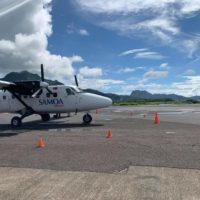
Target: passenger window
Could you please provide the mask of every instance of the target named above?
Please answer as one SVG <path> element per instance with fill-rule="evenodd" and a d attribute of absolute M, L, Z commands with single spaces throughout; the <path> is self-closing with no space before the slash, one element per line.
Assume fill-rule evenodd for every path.
<path fill-rule="evenodd" d="M 50 97 L 50 93 L 47 93 L 46 96 L 48 99 Z"/>
<path fill-rule="evenodd" d="M 70 95 L 74 95 L 74 94 L 70 88 L 67 88 L 66 91 L 67 94 Z"/>
<path fill-rule="evenodd" d="M 6 100 L 6 96 L 3 96 L 3 100 Z"/>
<path fill-rule="evenodd" d="M 57 93 L 53 93 L 53 97 L 57 97 Z"/>

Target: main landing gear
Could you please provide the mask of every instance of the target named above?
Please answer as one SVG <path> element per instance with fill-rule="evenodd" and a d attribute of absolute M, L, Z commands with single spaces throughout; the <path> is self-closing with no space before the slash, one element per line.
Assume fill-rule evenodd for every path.
<path fill-rule="evenodd" d="M 27 115 L 23 115 L 20 117 L 16 116 L 12 118 L 11 123 L 12 127 L 15 128 L 20 127 L 22 125 L 22 121 L 24 118 L 29 116 L 33 114 L 25 114 Z M 42 114 L 40 115 L 43 122 L 46 122 L 50 120 L 50 114 Z"/>
<path fill-rule="evenodd" d="M 86 124 L 90 124 L 92 120 L 92 116 L 91 115 L 87 113 L 87 115 L 86 113 L 83 117 L 83 123 Z"/>
<path fill-rule="evenodd" d="M 48 122 L 50 119 L 50 114 L 42 114 L 40 115 L 43 122 Z"/>
<path fill-rule="evenodd" d="M 29 116 L 33 114 L 35 112 L 30 108 L 26 109 L 28 110 L 24 110 L 19 114 L 23 115 L 20 117 L 16 116 L 11 119 L 11 123 L 12 127 L 17 128 L 15 127 L 20 127 L 22 125 L 22 121 L 24 118 Z"/>
<path fill-rule="evenodd" d="M 20 127 L 22 123 L 22 121 L 20 117 L 15 116 L 15 117 L 12 118 L 11 123 L 12 127 Z"/>

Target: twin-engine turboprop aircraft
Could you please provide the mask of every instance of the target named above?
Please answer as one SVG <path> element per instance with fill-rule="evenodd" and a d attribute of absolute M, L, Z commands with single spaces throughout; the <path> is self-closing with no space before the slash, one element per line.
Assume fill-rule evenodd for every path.
<path fill-rule="evenodd" d="M 95 109 L 107 107 L 112 105 L 112 100 L 106 97 L 90 93 L 85 92 L 79 89 L 76 74 L 75 77 L 76 86 L 69 86 L 63 85 L 53 86 L 49 86 L 49 84 L 44 81 L 44 74 L 43 65 L 41 65 L 41 81 L 30 81 L 10 82 L 0 81 L 0 114 L 5 112 L 10 113 L 16 113 L 21 115 L 21 117 L 16 116 L 12 118 L 11 123 L 12 127 L 20 127 L 24 118 L 29 116 L 33 114 L 40 114 L 42 121 L 50 121 L 50 113 L 65 113 L 86 111 L 83 117 L 83 123 L 88 124 L 92 122 L 92 116 L 88 112 Z"/>

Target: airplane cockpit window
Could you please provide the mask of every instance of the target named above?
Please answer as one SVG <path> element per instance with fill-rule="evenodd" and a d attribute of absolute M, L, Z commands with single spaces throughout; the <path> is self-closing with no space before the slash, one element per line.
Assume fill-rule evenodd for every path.
<path fill-rule="evenodd" d="M 71 87 L 69 88 L 75 93 L 76 93 L 78 92 L 74 89 L 76 88 Z"/>
<path fill-rule="evenodd" d="M 53 93 L 53 97 L 57 97 L 57 93 Z"/>
<path fill-rule="evenodd" d="M 79 88 L 77 87 L 69 87 L 76 93 L 84 92 Z"/>
<path fill-rule="evenodd" d="M 74 95 L 75 93 L 70 89 L 72 88 L 67 88 L 66 91 L 67 94 L 70 95 Z"/>
<path fill-rule="evenodd" d="M 46 96 L 48 99 L 50 97 L 50 93 L 47 93 Z"/>

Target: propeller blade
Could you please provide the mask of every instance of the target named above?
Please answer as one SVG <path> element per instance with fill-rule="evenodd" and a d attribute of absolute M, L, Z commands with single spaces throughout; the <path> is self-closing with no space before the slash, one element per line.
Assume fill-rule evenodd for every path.
<path fill-rule="evenodd" d="M 78 87 L 79 85 L 78 84 L 77 75 L 74 75 L 75 81 L 76 86 Z"/>
<path fill-rule="evenodd" d="M 39 95 L 40 96 L 42 94 L 43 90 L 41 89 L 37 90 L 32 96 L 34 98 L 35 98 Z"/>
<path fill-rule="evenodd" d="M 42 63 L 41 66 L 41 81 L 44 82 L 44 68 Z"/>

